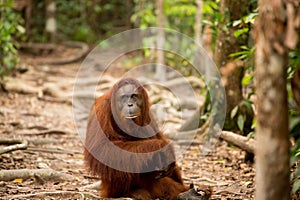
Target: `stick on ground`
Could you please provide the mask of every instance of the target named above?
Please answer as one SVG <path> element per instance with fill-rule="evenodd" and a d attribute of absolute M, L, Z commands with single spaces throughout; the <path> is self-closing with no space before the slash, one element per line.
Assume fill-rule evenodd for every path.
<path fill-rule="evenodd" d="M 13 140 L 4 139 L 0 139 L 0 144 L 6 144 L 10 145 L 11 146 L 5 146 L 7 147 L 0 148 L 0 155 L 4 153 L 6 153 L 17 150 L 23 150 L 27 148 L 28 144 L 29 143 L 25 140 L 11 139 Z M 9 144 L 14 144 L 12 145 Z"/>
<path fill-rule="evenodd" d="M 226 131 L 222 131 L 220 135 L 220 138 L 224 139 L 227 142 L 231 144 L 235 145 L 244 150 L 250 153 L 254 153 L 255 145 L 256 144 L 255 140 L 247 137 L 236 134 L 232 132 Z"/>
<path fill-rule="evenodd" d="M 53 181 L 70 181 L 74 180 L 74 177 L 70 175 L 50 169 L 18 169 L 14 170 L 0 170 L 0 181 L 11 181 L 18 178 L 21 178 L 25 180 L 31 178 L 38 177 L 44 180 Z"/>

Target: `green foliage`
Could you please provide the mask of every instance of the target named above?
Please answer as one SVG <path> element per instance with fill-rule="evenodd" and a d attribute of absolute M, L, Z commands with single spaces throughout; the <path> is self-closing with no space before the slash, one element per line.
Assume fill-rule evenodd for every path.
<path fill-rule="evenodd" d="M 246 87 L 247 86 L 251 84 L 253 84 L 253 73 L 251 73 L 254 69 L 254 61 L 253 63 L 254 57 L 254 53 L 255 49 L 254 44 L 251 40 L 246 44 L 248 45 L 244 45 L 240 46 L 241 51 L 230 54 L 230 57 L 235 58 L 235 59 L 244 61 L 246 63 L 246 67 L 245 71 L 247 72 L 244 77 L 242 81 L 242 85 Z M 231 26 L 236 27 L 236 29 L 233 34 L 235 38 L 239 39 L 240 38 L 248 38 L 249 35 L 252 30 L 255 20 L 258 15 L 258 11 L 256 8 L 255 10 L 251 12 L 245 16 L 240 19 L 236 20 L 231 23 Z M 254 1 L 253 4 L 256 4 L 256 1 Z"/>
<path fill-rule="evenodd" d="M 19 60 L 18 58 L 17 51 L 17 43 L 14 39 L 14 38 L 22 35 L 25 31 L 23 27 L 21 26 L 22 22 L 23 22 L 21 17 L 12 10 L 13 4 L 12 0 L 8 0 L 4 1 L 1 1 L 0 4 L 0 57 L 0 77 L 7 74 L 9 72 L 14 69 Z"/>
<path fill-rule="evenodd" d="M 195 18 L 197 8 L 196 4 L 196 0 L 164 0 L 164 5 L 163 10 L 165 18 L 164 24 L 166 28 L 174 29 L 189 36 L 193 38 L 195 30 L 194 29 L 196 19 Z M 138 27 L 143 28 L 157 26 L 157 18 L 156 1 L 134 0 L 134 12 L 132 16 L 131 15 L 131 20 L 137 28 Z M 165 53 L 165 60 L 166 64 L 170 66 L 180 70 L 184 75 L 189 75 L 193 73 L 192 69 L 191 64 L 184 59 L 177 55 L 170 53 Z M 214 13 L 218 7 L 218 2 L 210 0 L 204 0 L 202 8 L 202 16 L 212 15 L 209 17 L 211 20 L 215 20 Z M 185 50 L 185 54 L 192 57 L 193 52 L 190 50 L 194 48 L 194 44 L 184 44 L 184 41 L 178 41 L 179 45 Z M 144 54 L 146 58 L 150 56 L 150 50 L 145 50 Z M 203 20 L 203 26 L 212 23 Z M 143 41 L 150 43 L 153 41 Z"/>
<path fill-rule="evenodd" d="M 234 28 L 233 36 L 239 41 L 245 41 L 241 42 L 240 51 L 230 54 L 230 57 L 244 62 L 244 67 L 245 65 L 244 72 L 245 72 L 241 83 L 243 87 L 247 92 L 245 98 L 247 99 L 242 103 L 250 110 L 252 110 L 251 105 L 254 103 L 250 101 L 250 97 L 254 94 L 254 82 L 253 84 L 254 76 L 254 50 L 255 52 L 254 42 L 250 39 L 249 41 L 249 36 L 254 24 L 254 22 L 258 14 L 258 10 L 254 10 L 249 13 L 241 18 L 232 22 L 230 21 L 227 22 L 227 26 L 230 26 Z M 236 110 L 231 111 L 231 118 L 236 121 L 237 124 L 240 131 L 243 133 L 245 125 L 247 119 L 247 115 L 243 114 L 239 114 Z M 254 129 L 255 127 L 254 121 L 256 120 L 254 115 L 252 123 L 251 129 Z M 235 112 L 238 113 L 234 118 L 233 116 Z M 253 135 L 252 130 L 248 135 Z M 252 2 L 252 4 L 256 4 L 256 2 Z M 240 108 L 240 105 L 236 106 Z"/>
<path fill-rule="evenodd" d="M 288 90 L 289 110 L 289 127 L 291 140 L 293 140 L 294 144 L 291 149 L 291 153 L 290 162 L 293 170 L 291 174 L 292 190 L 292 194 L 294 195 L 299 194 L 300 188 L 300 113 L 295 104 L 293 95 L 291 89 L 291 85 L 289 82 L 287 86 Z M 298 47 L 292 51 L 290 51 L 288 56 L 289 58 L 288 68 L 287 73 L 287 78 L 290 79 L 294 76 L 295 70 L 299 70 L 300 68 L 300 48 L 298 44 Z"/>
<path fill-rule="evenodd" d="M 62 0 L 56 0 L 56 5 L 57 9 L 56 12 L 57 26 L 57 30 L 61 37 L 60 39 L 66 40 L 69 39 L 80 41 L 91 42 L 91 40 L 95 40 L 95 35 L 93 31 L 90 27 L 88 23 L 87 14 L 87 9 L 92 8 L 93 4 L 84 2 L 79 0 L 68 1 Z M 95 6 L 95 10 L 100 8 L 97 6 Z"/>
<path fill-rule="evenodd" d="M 230 54 L 230 56 L 235 58 L 239 60 L 249 60 L 254 57 L 254 50 L 255 50 L 254 46 L 250 47 L 244 45 L 240 47 L 241 49 L 241 51 Z"/>
<path fill-rule="evenodd" d="M 300 47 L 299 47 L 295 49 L 290 51 L 288 55 L 289 59 L 288 72 L 287 70 L 288 75 L 287 79 L 291 79 L 294 75 L 295 69 L 296 71 L 299 67 L 300 69 Z"/>
<path fill-rule="evenodd" d="M 194 31 L 196 8 L 197 10 L 196 4 L 196 0 L 164 0 L 165 27 L 180 31 L 180 32 L 193 37 L 195 30 Z M 135 4 L 135 8 L 131 20 L 136 26 L 142 28 L 149 27 L 157 25 L 156 10 L 155 6 L 156 1 L 134 0 Z M 215 12 L 219 5 L 215 1 L 209 0 L 203 1 L 202 14 L 205 16 L 209 14 L 212 21 L 215 20 Z M 203 23 L 211 24 L 213 23 L 203 20 Z"/>
<path fill-rule="evenodd" d="M 167 27 L 172 28 L 179 31 L 184 33 L 190 36 L 194 36 L 194 27 L 195 21 L 196 7 L 194 3 L 194 1 L 166 0 L 165 1 L 164 8 L 164 12 L 167 17 Z"/>
<path fill-rule="evenodd" d="M 230 114 L 230 118 L 233 120 L 235 120 L 237 122 L 238 128 L 241 133 L 244 133 L 245 131 L 245 126 L 248 114 L 247 109 L 248 111 L 252 110 L 252 102 L 248 100 L 243 100 L 241 103 L 233 108 Z M 253 133 L 251 132 L 250 132 L 251 134 Z M 247 130 L 246 132 L 248 132 Z"/>
<path fill-rule="evenodd" d="M 74 0 L 70 1 L 62 0 L 54 0 L 56 3 L 56 11 L 55 16 L 57 24 L 57 33 L 56 38 L 58 41 L 69 40 L 74 40 L 92 43 L 123 30 L 130 28 L 130 24 L 126 24 L 126 20 L 129 21 L 129 16 L 132 11 L 132 6 L 130 1 L 112 0 L 108 1 L 96 0 L 90 1 Z M 33 0 L 33 8 L 35 16 L 31 22 L 32 26 L 30 40 L 36 42 L 45 42 L 49 41 L 49 36 L 45 31 L 46 14 L 45 12 L 46 6 L 45 1 Z"/>
<path fill-rule="evenodd" d="M 298 179 L 293 182 L 292 190 L 292 194 L 296 194 L 296 193 L 300 188 L 300 180 Z M 298 175 L 299 177 L 299 174 Z"/>
<path fill-rule="evenodd" d="M 131 20 L 137 27 L 144 28 L 148 27 L 155 26 L 157 22 L 156 18 L 155 7 L 155 2 L 143 0 L 134 0 L 135 4 L 134 12 L 132 16 L 131 15 Z"/>
<path fill-rule="evenodd" d="M 290 116 L 290 120 L 289 127 L 292 139 L 293 137 L 295 141 L 295 143 L 291 149 L 291 155 L 290 162 L 293 169 L 294 167 L 294 169 L 291 174 L 292 190 L 292 194 L 296 194 L 300 189 L 300 143 L 300 114 L 298 111 L 297 113 L 293 112 L 293 116 Z"/>

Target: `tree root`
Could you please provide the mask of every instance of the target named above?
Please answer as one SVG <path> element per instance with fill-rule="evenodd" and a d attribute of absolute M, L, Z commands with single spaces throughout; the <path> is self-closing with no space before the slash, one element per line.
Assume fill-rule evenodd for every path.
<path fill-rule="evenodd" d="M 67 41 L 69 42 L 64 42 L 63 45 L 73 48 L 79 48 L 80 50 L 77 54 L 66 58 L 54 59 L 42 60 L 37 62 L 38 64 L 42 64 L 59 65 L 67 64 L 78 61 L 79 60 L 87 54 L 89 50 L 89 46 L 85 43 L 76 41 Z M 47 50 L 52 51 L 56 49 L 58 47 L 54 44 L 40 43 L 21 43 L 21 47 L 23 48 L 41 50 Z"/>

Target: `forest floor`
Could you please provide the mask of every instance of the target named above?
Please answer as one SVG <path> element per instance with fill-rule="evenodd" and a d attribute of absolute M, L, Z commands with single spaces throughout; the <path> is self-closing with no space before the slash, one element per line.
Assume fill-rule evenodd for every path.
<path fill-rule="evenodd" d="M 0 199 L 92 199 L 100 195 L 98 190 L 84 188 L 84 186 L 97 182 L 97 177 L 93 176 L 85 169 L 83 159 L 83 146 L 73 119 L 71 95 L 68 99 L 48 96 L 47 91 L 42 94 L 34 90 L 29 94 L 19 89 L 15 91 L 11 90 L 0 92 L 0 139 L 24 139 L 29 141 L 27 149 L 14 151 L 8 153 L 0 154 L 0 170 L 25 169 L 51 169 L 71 175 L 74 179 L 67 181 L 57 180 L 47 181 L 37 175 L 26 180 L 16 178 L 10 181 L 0 181 Z M 199 157 L 198 148 L 193 144 L 184 155 L 178 159 L 178 163 L 182 170 L 186 184 L 193 182 L 196 187 L 203 185 L 209 185 L 213 187 L 213 200 L 237 199 L 245 200 L 254 198 L 254 165 L 244 162 L 244 152 L 238 148 L 230 147 L 225 141 L 219 141 L 208 155 L 204 157 Z M 29 71 L 15 75 L 16 80 L 26 82 L 35 88 L 49 84 L 59 85 L 62 92 L 68 95 L 72 93 L 74 81 L 80 62 L 71 64 L 59 65 L 44 65 L 34 63 L 34 59 L 29 56 L 21 56 L 22 67 Z M 50 94 L 52 90 L 47 90 Z M 5 146 L 0 144 L 0 148 Z"/>

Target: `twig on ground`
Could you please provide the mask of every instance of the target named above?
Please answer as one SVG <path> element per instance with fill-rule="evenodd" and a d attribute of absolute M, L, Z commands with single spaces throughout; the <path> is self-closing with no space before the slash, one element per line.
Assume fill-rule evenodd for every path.
<path fill-rule="evenodd" d="M 48 128 L 48 127 L 40 125 L 32 125 L 34 126 L 29 126 L 25 128 L 28 129 L 34 129 L 43 130 L 47 130 Z"/>
<path fill-rule="evenodd" d="M 60 141 L 56 139 L 44 138 L 38 139 L 40 138 L 36 138 L 34 139 L 27 139 L 30 145 L 31 144 L 36 145 L 51 144 L 56 144 L 60 142 Z"/>
<path fill-rule="evenodd" d="M 48 149 L 44 148 L 32 147 L 28 147 L 26 150 L 26 152 L 31 151 L 36 151 L 40 152 L 53 153 L 64 154 L 68 154 L 73 155 L 77 153 L 80 154 L 83 152 L 76 152 L 64 149 L 46 148 Z"/>
<path fill-rule="evenodd" d="M 55 134 L 64 135 L 69 133 L 68 131 L 60 130 L 52 129 L 54 130 L 47 130 L 34 133 L 19 133 L 22 135 L 42 135 L 51 134 Z"/>
<path fill-rule="evenodd" d="M 238 192 L 231 191 L 227 190 L 223 189 L 225 190 L 220 190 L 215 192 L 215 194 L 220 194 L 225 193 L 238 195 L 242 195 L 242 193 Z"/>
<path fill-rule="evenodd" d="M 72 104 L 71 100 L 70 100 L 66 98 L 62 98 L 62 99 L 54 97 L 44 96 L 40 97 L 37 98 L 40 100 L 45 101 L 53 103 L 64 103 L 72 105 L 70 104 Z"/>
<path fill-rule="evenodd" d="M 72 195 L 72 196 L 76 195 L 80 195 L 81 197 L 80 199 L 92 198 L 95 199 L 101 199 L 98 196 L 88 192 L 84 192 L 68 191 L 54 191 L 52 192 L 41 192 L 32 194 L 16 195 L 10 197 L 9 199 L 20 199 L 25 198 L 23 199 L 34 197 L 38 197 L 43 198 L 51 196 L 58 196 L 59 194 L 59 197 L 65 196 L 69 196 Z"/>
<path fill-rule="evenodd" d="M 0 181 L 11 181 L 18 178 L 27 179 L 31 178 L 38 177 L 43 180 L 56 181 L 70 181 L 74 180 L 74 177 L 68 174 L 62 173 L 64 172 L 60 172 L 50 169 L 17 169 L 13 170 L 0 170 Z"/>
<path fill-rule="evenodd" d="M 256 142 L 255 140 L 247 137 L 236 134 L 232 132 L 226 131 L 222 131 L 221 135 L 220 133 L 220 138 L 224 139 L 226 141 L 231 144 L 235 145 L 244 150 L 250 153 L 254 153 L 255 146 Z"/>
<path fill-rule="evenodd" d="M 27 148 L 28 144 L 29 143 L 25 140 L 11 139 L 12 140 L 4 139 L 0 139 L 0 144 L 7 144 L 11 146 L 5 146 L 7 147 L 0 148 L 0 155 L 4 153 L 5 153 L 17 150 L 23 150 Z M 11 144 L 13 145 L 10 145 Z"/>
<path fill-rule="evenodd" d="M 36 87 L 31 85 L 24 81 L 16 78 L 6 78 L 3 82 L 3 86 L 6 91 L 11 92 L 16 92 L 24 94 L 40 94 L 42 90 L 41 89 L 40 87 Z"/>

